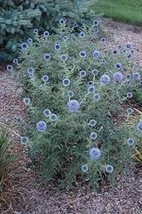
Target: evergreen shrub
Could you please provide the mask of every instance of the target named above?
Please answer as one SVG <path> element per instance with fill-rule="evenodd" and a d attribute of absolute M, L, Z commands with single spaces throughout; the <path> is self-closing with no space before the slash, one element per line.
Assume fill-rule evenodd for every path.
<path fill-rule="evenodd" d="M 84 20 L 89 20 L 93 14 L 90 7 L 94 4 L 94 0 L 53 0 L 55 1 L 47 0 L 9 0 L 11 1 L 5 0 L 0 0 L 0 61 L 6 60 L 6 61 L 14 59 L 14 57 L 17 57 L 22 40 L 23 41 L 27 42 L 31 41 L 32 33 L 33 29 L 37 27 L 40 31 L 47 30 L 53 30 L 55 27 L 58 19 L 63 16 L 73 19 L 75 18 L 79 21 Z M 30 40 L 27 39 L 30 38 Z"/>
<path fill-rule="evenodd" d="M 135 111 L 123 107 L 123 104 L 134 98 L 130 87 L 136 87 L 141 80 L 141 77 L 130 82 L 130 78 L 134 72 L 132 69 L 132 61 L 133 53 L 132 48 L 127 43 L 125 47 L 116 47 L 116 49 L 108 49 L 107 44 L 107 39 L 103 37 L 99 41 L 93 40 L 97 33 L 94 30 L 94 24 L 96 25 L 98 21 L 94 20 L 93 25 L 89 27 L 84 24 L 82 30 L 77 33 L 73 33 L 75 28 L 70 28 L 65 18 L 59 20 L 58 34 L 50 35 L 47 32 L 40 36 L 37 32 L 33 43 L 22 50 L 21 63 L 15 61 L 19 70 L 15 72 L 13 67 L 9 65 L 8 69 L 17 78 L 20 83 L 23 100 L 28 112 L 28 121 L 21 120 L 23 130 L 21 133 L 21 143 L 28 146 L 34 165 L 40 167 L 40 172 L 43 182 L 53 180 L 62 187 L 71 187 L 79 180 L 88 182 L 88 186 L 97 187 L 100 180 L 104 177 L 113 182 L 117 176 L 122 173 L 127 173 L 134 147 L 139 143 L 139 139 L 142 134 L 142 118 L 137 119 L 134 123 L 128 123 L 130 118 L 135 115 Z"/>

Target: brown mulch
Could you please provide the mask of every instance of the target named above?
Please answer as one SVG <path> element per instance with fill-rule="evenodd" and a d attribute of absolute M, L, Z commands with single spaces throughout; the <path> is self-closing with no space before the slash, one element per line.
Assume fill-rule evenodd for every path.
<path fill-rule="evenodd" d="M 0 73 L 0 126 L 5 126 L 6 123 L 9 127 L 9 144 L 12 152 L 16 154 L 16 163 L 14 169 L 14 173 L 9 173 L 9 182 L 5 181 L 5 191 L 1 194 L 0 192 L 0 213 L 2 214 L 6 213 L 15 214 L 141 214 L 142 206 L 142 178 L 140 168 L 133 166 L 129 176 L 122 176 L 119 178 L 117 186 L 113 187 L 105 187 L 101 193 L 91 192 L 85 187 L 79 187 L 75 192 L 69 191 L 60 191 L 56 188 L 48 184 L 44 187 L 39 186 L 37 175 L 31 169 L 27 167 L 30 162 L 27 156 L 27 149 L 19 143 L 19 135 L 16 129 L 16 118 L 20 116 L 24 116 L 24 106 L 19 96 L 19 92 L 16 83 L 3 68 Z M 105 19 L 103 23 L 104 30 L 108 32 L 109 44 L 110 47 L 114 47 L 117 45 L 123 45 L 127 43 L 127 41 L 132 42 L 135 50 L 135 60 L 138 65 L 142 66 L 142 28 L 116 22 Z"/>

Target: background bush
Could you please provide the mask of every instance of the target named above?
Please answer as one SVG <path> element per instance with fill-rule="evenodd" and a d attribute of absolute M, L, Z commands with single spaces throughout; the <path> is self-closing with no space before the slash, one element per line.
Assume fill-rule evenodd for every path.
<path fill-rule="evenodd" d="M 74 29 L 67 26 L 65 19 L 61 19 L 59 27 L 58 34 L 48 36 L 36 34 L 34 43 L 24 49 L 21 57 L 22 61 L 17 67 L 21 70 L 16 74 L 21 85 L 23 101 L 27 107 L 28 117 L 29 122 L 25 124 L 23 131 L 21 133 L 21 143 L 28 145 L 33 162 L 36 166 L 40 167 L 40 171 L 43 181 L 55 180 L 60 185 L 66 187 L 71 187 L 79 179 L 88 182 L 90 186 L 97 186 L 99 181 L 103 175 L 113 182 L 119 173 L 126 173 L 129 167 L 132 151 L 141 135 L 141 131 L 137 127 L 138 121 L 131 124 L 127 123 L 131 114 L 135 114 L 135 112 L 128 113 L 127 107 L 122 106 L 127 102 L 132 99 L 131 92 L 131 87 L 136 87 L 141 80 L 141 76 L 135 80 L 133 76 L 132 63 L 133 52 L 132 47 L 129 43 L 124 47 L 116 47 L 116 49 L 107 49 L 107 38 L 102 38 L 98 41 L 93 42 L 96 35 L 96 27 L 94 31 L 94 26 L 99 25 L 98 20 L 94 20 L 93 25 L 89 28 L 85 24 L 82 32 L 74 33 Z M 77 100 L 79 105 L 78 109 L 72 112 L 69 106 L 70 100 Z M 39 131 L 38 128 L 39 121 L 44 121 L 46 124 L 45 130 Z M 95 127 L 90 125 L 91 118 L 96 121 Z M 92 153 L 92 148 L 99 149 L 97 154 Z M 69 95 L 69 91 L 73 92 L 72 96 Z M 119 72 L 118 77 L 115 72 Z M 82 70 L 86 72 L 82 74 Z"/>
<path fill-rule="evenodd" d="M 91 0 L 53 0 L 55 1 L 47 0 L 18 0 L 20 1 L 14 0 L 9 1 L 7 0 L 0 0 L 0 61 L 6 60 L 10 60 L 17 56 L 20 46 L 23 41 L 27 41 L 29 37 L 32 37 L 32 32 L 33 28 L 37 28 L 42 31 L 44 29 L 52 30 L 55 26 L 56 22 L 60 17 L 64 16 L 72 19 L 72 22 L 75 17 L 78 21 L 90 19 L 93 14 L 89 8 L 94 4 L 94 0 L 90 1 Z"/>

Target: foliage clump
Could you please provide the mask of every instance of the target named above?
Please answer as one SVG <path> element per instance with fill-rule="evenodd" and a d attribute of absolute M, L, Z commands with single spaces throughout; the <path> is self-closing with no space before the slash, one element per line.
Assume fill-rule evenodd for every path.
<path fill-rule="evenodd" d="M 53 0 L 55 1 L 47 0 L 18 0 L 20 1 L 14 0 L 0 0 L 0 50 L 1 48 L 0 55 L 0 61 L 6 60 L 10 60 L 17 56 L 21 42 L 25 40 L 26 41 L 32 36 L 32 32 L 33 28 L 40 28 L 39 30 L 47 29 L 52 31 L 54 26 L 55 27 L 57 19 L 63 16 L 69 17 L 73 19 L 77 17 L 77 21 L 88 19 L 89 20 L 93 13 L 90 8 L 91 5 L 94 5 L 94 1 L 86 0 Z"/>
<path fill-rule="evenodd" d="M 142 124 L 141 119 L 132 124 L 128 123 L 129 119 L 135 112 L 122 107 L 125 102 L 131 100 L 133 96 L 130 85 L 135 86 L 141 81 L 141 77 L 130 83 L 129 75 L 133 73 L 132 68 L 133 49 L 129 43 L 124 47 L 116 47 L 116 49 L 107 49 L 107 39 L 103 37 L 98 41 L 94 40 L 97 32 L 94 27 L 99 21 L 93 20 L 93 24 L 90 28 L 84 24 L 82 29 L 79 33 L 74 32 L 74 28 L 70 28 L 67 24 L 67 20 L 64 18 L 59 20 L 58 34 L 50 35 L 44 32 L 41 36 L 37 32 L 35 36 L 35 42 L 23 49 L 21 57 L 21 63 L 16 62 L 20 71 L 16 75 L 21 84 L 23 101 L 27 108 L 29 123 L 25 124 L 21 139 L 21 143 L 28 145 L 32 159 L 36 165 L 40 166 L 43 181 L 48 181 L 56 179 L 61 186 L 71 187 L 79 179 L 87 181 L 90 186 L 97 186 L 100 179 L 102 179 L 102 175 L 112 181 L 121 173 L 127 171 L 130 161 L 133 149 L 138 142 L 142 132 Z"/>

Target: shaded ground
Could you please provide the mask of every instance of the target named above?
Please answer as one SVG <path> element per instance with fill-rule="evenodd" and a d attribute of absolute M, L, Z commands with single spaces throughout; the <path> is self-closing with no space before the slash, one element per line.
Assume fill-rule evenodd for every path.
<path fill-rule="evenodd" d="M 0 77 L 0 125 L 10 123 L 9 136 L 9 143 L 11 149 L 17 156 L 14 174 L 10 174 L 9 182 L 6 183 L 7 187 L 4 193 L 0 195 L 0 213 L 2 214 L 6 213 L 15 214 L 141 214 L 142 206 L 142 174 L 140 174 L 140 169 L 133 166 L 129 176 L 121 176 L 118 180 L 118 185 L 113 188 L 105 187 L 102 193 L 90 193 L 87 189 L 87 187 L 79 187 L 74 193 L 70 191 L 60 191 L 49 184 L 45 187 L 40 187 L 38 184 L 38 176 L 26 166 L 31 162 L 27 157 L 27 151 L 19 142 L 18 132 L 15 128 L 16 122 L 15 118 L 24 114 L 24 106 L 21 100 L 18 96 L 18 90 L 16 84 L 3 68 L 1 68 Z M 104 28 L 108 31 L 109 37 L 109 46 L 114 47 L 114 41 L 118 45 L 123 45 L 128 41 L 133 42 L 136 57 L 135 59 L 138 64 L 142 66 L 142 28 L 137 28 L 136 31 L 134 26 L 127 25 L 109 21 L 110 20 L 104 20 Z M 3 199 L 7 198 L 7 202 Z"/>

